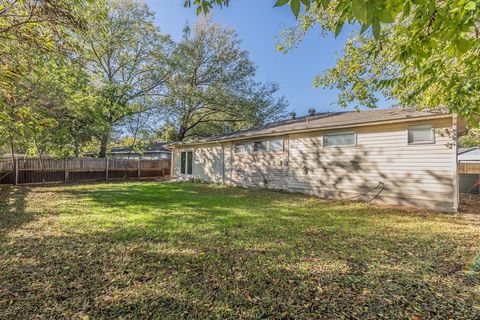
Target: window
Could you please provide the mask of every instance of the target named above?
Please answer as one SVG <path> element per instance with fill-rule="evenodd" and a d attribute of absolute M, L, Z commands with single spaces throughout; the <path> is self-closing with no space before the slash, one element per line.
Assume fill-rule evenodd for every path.
<path fill-rule="evenodd" d="M 324 145 L 325 147 L 340 146 L 356 146 L 356 136 L 355 132 L 341 132 L 339 133 L 332 133 L 324 135 L 324 141 L 323 139 Z"/>
<path fill-rule="evenodd" d="M 253 150 L 257 152 L 267 151 L 268 149 L 268 145 L 267 141 L 258 141 L 253 143 L 255 144 L 254 145 Z"/>
<path fill-rule="evenodd" d="M 252 144 L 250 143 L 239 143 L 235 144 L 235 153 L 242 153 L 251 152 L 252 150 Z"/>
<path fill-rule="evenodd" d="M 244 143 L 236 143 L 234 149 L 236 153 L 243 153 L 255 151 L 255 152 L 276 151 L 283 151 L 284 147 L 283 142 L 283 138 L 279 139 L 266 140 Z"/>
<path fill-rule="evenodd" d="M 268 143 L 268 150 L 271 151 L 283 151 L 284 148 L 283 143 L 283 139 L 276 139 L 274 140 L 269 140 Z"/>
<path fill-rule="evenodd" d="M 424 125 L 420 126 L 412 126 L 408 128 L 408 144 L 417 144 L 434 143 L 434 132 L 431 125 Z"/>
<path fill-rule="evenodd" d="M 192 174 L 192 170 L 193 164 L 192 165 L 193 159 L 193 152 L 191 151 L 183 151 L 185 152 L 181 152 L 181 174 L 186 174 L 190 175 Z"/>

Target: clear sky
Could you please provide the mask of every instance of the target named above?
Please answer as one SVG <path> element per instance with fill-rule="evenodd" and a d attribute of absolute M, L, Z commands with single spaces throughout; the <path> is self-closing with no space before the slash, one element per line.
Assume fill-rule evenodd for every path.
<path fill-rule="evenodd" d="M 318 111 L 341 111 L 340 107 L 335 104 L 337 91 L 313 87 L 313 80 L 315 76 L 335 64 L 336 57 L 340 52 L 348 34 L 343 31 L 336 40 L 332 35 L 325 38 L 321 36 L 319 30 L 310 32 L 300 46 L 286 55 L 279 53 L 276 49 L 276 44 L 282 29 L 295 23 L 294 17 L 288 6 L 273 8 L 274 0 L 233 0 L 230 6 L 221 10 L 216 8 L 213 13 L 213 20 L 228 28 L 235 30 L 242 41 L 242 48 L 250 52 L 250 59 L 257 65 L 256 80 L 277 82 L 280 86 L 280 95 L 284 95 L 290 103 L 289 111 L 295 111 L 299 115 L 306 114 L 309 108 L 313 107 Z M 197 19 L 195 8 L 183 8 L 183 0 L 144 0 L 156 14 L 156 22 L 163 32 L 171 35 L 174 40 L 179 40 L 184 26 L 187 21 L 193 24 Z"/>

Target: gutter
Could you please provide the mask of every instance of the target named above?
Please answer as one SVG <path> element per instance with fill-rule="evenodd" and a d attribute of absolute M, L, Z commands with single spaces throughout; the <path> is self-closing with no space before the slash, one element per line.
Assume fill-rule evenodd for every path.
<path fill-rule="evenodd" d="M 375 125 L 389 124 L 425 120 L 439 119 L 446 118 L 450 118 L 454 117 L 450 114 L 444 114 L 442 115 L 421 117 L 407 118 L 398 119 L 394 120 L 390 120 L 352 124 L 340 125 L 326 126 L 315 128 L 309 128 L 276 132 L 275 131 L 267 133 L 261 134 L 254 134 L 250 135 L 227 138 L 211 139 L 213 140 L 205 141 L 179 142 L 168 144 L 167 146 L 171 148 L 189 146 L 211 144 L 217 144 L 221 142 L 234 141 L 266 137 L 270 137 L 281 136 L 288 134 L 296 133 L 313 132 L 330 130 L 335 129 L 354 128 L 359 127 L 363 127 Z"/>

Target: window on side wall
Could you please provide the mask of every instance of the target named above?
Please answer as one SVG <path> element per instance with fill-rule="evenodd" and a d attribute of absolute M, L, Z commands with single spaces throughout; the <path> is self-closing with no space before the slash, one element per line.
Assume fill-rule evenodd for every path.
<path fill-rule="evenodd" d="M 268 150 L 271 151 L 283 151 L 284 149 L 284 144 L 283 139 L 275 139 L 273 140 L 269 140 L 268 143 Z"/>
<path fill-rule="evenodd" d="M 434 131 L 431 125 L 422 125 L 418 126 L 410 126 L 408 129 L 408 144 L 423 144 L 434 143 Z"/>
<path fill-rule="evenodd" d="M 253 143 L 255 144 L 254 145 L 253 150 L 256 152 L 260 152 L 267 151 L 268 149 L 268 142 L 266 141 L 257 141 Z"/>
<path fill-rule="evenodd" d="M 356 133 L 354 132 L 340 132 L 336 133 L 333 133 L 325 134 L 323 139 L 323 143 L 324 147 L 345 146 L 356 146 Z"/>
<path fill-rule="evenodd" d="M 284 144 L 283 139 L 272 139 L 270 140 L 265 140 L 246 143 L 236 143 L 234 149 L 236 153 L 246 153 L 254 151 L 256 152 L 275 151 L 284 151 Z"/>
<path fill-rule="evenodd" d="M 242 153 L 251 152 L 252 150 L 252 144 L 250 143 L 236 143 L 234 149 L 236 154 L 237 153 Z"/>

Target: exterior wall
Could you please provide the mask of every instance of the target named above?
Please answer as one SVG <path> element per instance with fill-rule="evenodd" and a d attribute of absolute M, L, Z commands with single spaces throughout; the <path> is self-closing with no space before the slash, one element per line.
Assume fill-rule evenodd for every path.
<path fill-rule="evenodd" d="M 375 200 L 379 202 L 407 205 L 443 210 L 452 210 L 454 190 L 454 157 L 455 151 L 451 129 L 451 118 L 433 120 L 364 127 L 354 129 L 357 134 L 357 147 L 323 147 L 322 133 L 291 135 L 290 140 L 290 159 L 287 183 L 291 191 L 305 192 L 327 198 L 346 198 L 360 200 Z M 408 145 L 407 131 L 408 125 L 421 125 L 432 124 L 435 129 L 435 144 Z"/>
<path fill-rule="evenodd" d="M 284 151 L 239 153 L 233 151 L 233 143 L 227 142 L 220 144 L 195 147 L 194 156 L 193 177 L 212 182 L 224 182 L 228 184 L 247 187 L 262 187 L 306 193 L 327 198 L 339 198 L 357 200 L 374 200 L 378 202 L 423 207 L 447 211 L 452 210 L 454 201 L 455 154 L 454 137 L 452 133 L 452 118 L 445 118 L 356 128 L 336 131 L 355 131 L 357 135 L 357 145 L 350 147 L 323 147 L 323 135 L 326 131 L 293 134 L 284 137 Z M 432 124 L 435 130 L 435 142 L 430 144 L 408 145 L 408 125 Z M 174 162 L 173 167 L 174 176 L 178 178 L 180 170 L 180 150 L 176 147 L 173 153 Z"/>
<path fill-rule="evenodd" d="M 262 152 L 240 153 L 233 153 L 231 173 L 231 184 L 246 187 L 260 187 L 272 189 L 286 189 L 285 181 L 287 171 L 288 151 L 278 151 L 276 152 Z"/>
<path fill-rule="evenodd" d="M 194 148 L 193 161 L 193 168 L 192 172 L 195 179 L 196 178 L 206 181 L 218 183 L 223 183 L 224 177 L 223 163 L 224 163 L 223 149 L 223 145 L 208 145 Z"/>

